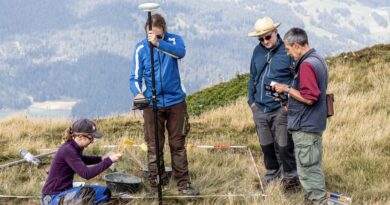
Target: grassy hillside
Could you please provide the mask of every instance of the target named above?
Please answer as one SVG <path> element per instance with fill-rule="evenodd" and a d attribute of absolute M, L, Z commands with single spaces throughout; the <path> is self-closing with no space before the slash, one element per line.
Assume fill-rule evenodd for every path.
<path fill-rule="evenodd" d="M 335 116 L 328 120 L 328 127 L 323 136 L 324 150 L 323 166 L 328 190 L 338 193 L 343 193 L 352 197 L 355 204 L 383 205 L 390 204 L 390 130 L 389 122 L 390 102 L 390 45 L 378 45 L 361 51 L 344 53 L 336 57 L 328 58 L 330 77 L 329 92 L 335 93 Z M 205 195 L 244 194 L 240 197 L 209 197 L 204 199 L 188 200 L 166 199 L 165 204 L 250 204 L 273 205 L 286 204 L 291 205 L 302 204 L 304 192 L 300 190 L 296 193 L 283 193 L 278 184 L 273 184 L 265 190 L 266 197 L 244 195 L 250 193 L 259 193 L 259 184 L 255 169 L 247 150 L 215 150 L 196 148 L 190 148 L 188 152 L 190 167 L 190 174 L 194 185 Z M 251 148 L 261 175 L 265 174 L 256 134 L 252 120 L 252 114 L 246 103 L 246 86 L 247 76 L 243 75 L 229 82 L 207 89 L 188 97 L 192 125 L 190 134 L 186 140 L 190 144 L 246 145 Z M 55 149 L 61 142 L 61 136 L 66 127 L 70 125 L 71 121 L 48 121 L 18 117 L 0 122 L 0 164 L 19 159 L 18 150 L 24 148 L 35 154 Z M 42 184 L 46 177 L 46 171 L 49 167 L 50 159 L 45 159 L 43 165 L 39 167 L 24 164 L 0 170 L 0 195 L 24 195 L 39 196 Z M 105 145 L 119 144 L 124 135 L 134 140 L 140 145 L 143 141 L 142 115 L 132 113 L 128 115 L 97 120 L 98 127 L 107 135 L 85 150 L 86 153 L 103 154 L 111 150 L 103 147 Z M 117 165 L 119 171 L 130 173 L 141 176 L 139 169 L 129 156 L 125 155 L 122 162 Z M 0 204 L 39 204 L 39 199 L 31 200 L 20 200 L 0 199 Z M 125 201 L 114 201 L 112 204 L 151 204 L 152 200 L 141 200 Z M 87 184 L 104 183 L 101 178 L 107 171 L 95 179 L 87 181 L 76 176 L 76 181 L 86 181 Z M 146 162 L 146 154 L 139 149 L 130 149 L 142 162 Z M 177 195 L 175 183 L 171 182 L 166 195 Z M 170 165 L 168 147 L 166 147 L 165 158 Z"/>
<path fill-rule="evenodd" d="M 224 82 L 209 88 L 204 89 L 189 96 L 188 96 L 187 100 L 188 106 L 188 110 L 191 115 L 198 115 L 218 107 L 224 106 L 231 103 L 239 98 L 239 97 L 247 95 L 247 85 L 249 78 L 249 74 L 239 74 L 233 79 L 227 82 Z"/>

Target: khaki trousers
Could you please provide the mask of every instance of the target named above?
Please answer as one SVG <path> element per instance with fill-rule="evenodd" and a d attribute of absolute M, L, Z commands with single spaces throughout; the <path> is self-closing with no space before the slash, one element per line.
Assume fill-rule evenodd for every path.
<path fill-rule="evenodd" d="M 297 170 L 300 182 L 307 195 L 309 200 L 317 201 L 325 197 L 326 192 L 325 189 L 325 181 L 324 174 L 321 168 L 322 156 L 322 133 L 314 133 L 299 131 L 293 131 L 292 134 L 295 147 L 295 153 L 297 164 Z"/>

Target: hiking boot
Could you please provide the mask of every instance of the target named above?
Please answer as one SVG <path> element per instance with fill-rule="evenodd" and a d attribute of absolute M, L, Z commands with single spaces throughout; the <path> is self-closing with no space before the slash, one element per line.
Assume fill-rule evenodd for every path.
<path fill-rule="evenodd" d="M 272 183 L 276 182 L 280 179 L 281 175 L 281 170 L 279 169 L 277 170 L 268 170 L 266 171 L 266 175 L 264 176 L 262 181 L 264 186 L 265 187 L 266 187 Z"/>
<path fill-rule="evenodd" d="M 179 188 L 179 192 L 183 195 L 190 196 L 196 196 L 200 195 L 199 191 L 192 187 L 190 183 L 187 183 L 185 187 L 180 189 Z"/>
<path fill-rule="evenodd" d="M 300 185 L 300 182 L 298 177 L 295 177 L 291 178 L 283 178 L 281 181 L 282 186 L 284 191 L 289 191 L 297 189 Z"/>

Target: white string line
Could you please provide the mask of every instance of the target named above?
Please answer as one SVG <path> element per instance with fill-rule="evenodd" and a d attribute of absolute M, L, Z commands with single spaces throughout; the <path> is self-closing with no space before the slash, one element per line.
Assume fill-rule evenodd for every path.
<path fill-rule="evenodd" d="M 23 196 L 7 195 L 0 195 L 0 198 L 11 198 L 26 199 L 39 199 L 42 197 L 40 196 Z"/>
<path fill-rule="evenodd" d="M 186 147 L 193 148 L 198 148 L 215 149 L 246 149 L 247 147 L 248 146 L 240 145 L 201 145 L 191 144 L 187 144 Z M 103 145 L 102 148 L 115 148 L 121 145 Z M 132 145 L 132 146 L 136 147 L 140 147 L 143 145 L 139 144 L 135 144 L 137 145 Z M 50 151 L 54 149 L 52 149 L 41 149 L 39 150 Z"/>
<path fill-rule="evenodd" d="M 259 180 L 260 188 L 262 193 L 264 194 L 264 190 L 261 179 L 258 169 L 257 165 L 256 164 L 252 153 L 250 148 L 248 146 L 248 151 L 251 158 L 254 166 L 255 168 L 256 173 Z"/>
<path fill-rule="evenodd" d="M 189 196 L 181 196 L 183 195 L 173 196 L 175 195 L 165 196 L 163 194 L 163 198 L 203 198 L 222 197 L 262 197 L 266 197 L 267 195 L 259 193 L 250 193 L 248 194 L 221 194 L 207 195 Z M 114 199 L 149 199 L 158 198 L 156 197 L 147 197 L 144 195 L 131 195 L 126 194 L 122 195 L 118 195 L 111 197 Z"/>
<path fill-rule="evenodd" d="M 248 194 L 222 194 L 208 195 L 188 196 L 176 196 L 172 195 L 168 196 L 163 196 L 163 198 L 172 198 L 170 199 L 179 198 L 204 198 L 223 197 L 266 197 L 267 195 L 259 193 L 250 193 Z M 115 195 L 110 198 L 115 199 L 152 199 L 157 197 L 146 197 L 146 195 L 132 195 L 125 194 L 121 195 Z M 8 198 L 27 199 L 39 199 L 42 197 L 40 196 L 23 196 L 5 195 L 0 195 L 0 198 Z"/>
<path fill-rule="evenodd" d="M 198 148 L 215 149 L 246 149 L 247 147 L 248 146 L 238 145 L 203 145 L 187 144 L 186 147 L 194 148 Z M 114 148 L 120 146 L 118 145 L 104 145 L 103 148 Z M 132 145 L 132 146 L 136 147 L 140 147 L 143 145 Z"/>

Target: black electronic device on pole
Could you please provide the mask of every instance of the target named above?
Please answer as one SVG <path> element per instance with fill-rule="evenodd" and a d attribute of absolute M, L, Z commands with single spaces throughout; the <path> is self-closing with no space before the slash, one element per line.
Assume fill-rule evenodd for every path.
<path fill-rule="evenodd" d="M 156 86 L 155 75 L 153 46 L 150 41 L 149 43 L 150 51 L 150 56 L 152 68 L 152 101 L 154 117 L 155 142 L 156 146 L 155 151 L 156 155 L 157 171 L 157 182 L 158 196 L 159 204 L 162 205 L 162 193 L 161 180 L 160 149 L 160 145 L 158 133 L 158 124 L 157 115 L 158 109 L 157 105 Z M 159 4 L 155 3 L 145 3 L 140 5 L 139 4 L 139 8 L 144 11 L 148 12 L 148 31 L 152 30 L 152 26 L 151 11 L 152 11 L 159 8 Z"/>

